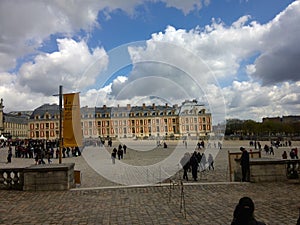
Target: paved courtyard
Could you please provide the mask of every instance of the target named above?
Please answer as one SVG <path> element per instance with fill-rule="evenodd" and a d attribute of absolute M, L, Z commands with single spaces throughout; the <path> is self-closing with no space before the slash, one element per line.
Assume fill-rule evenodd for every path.
<path fill-rule="evenodd" d="M 75 157 L 65 158 L 62 162 L 75 162 L 75 169 L 81 170 L 81 185 L 69 191 L 49 192 L 0 191 L 0 224 L 211 224 L 230 224 L 234 208 L 240 198 L 244 196 L 249 196 L 254 200 L 256 208 L 255 213 L 257 219 L 262 220 L 268 224 L 296 224 L 299 213 L 297 206 L 300 206 L 300 186 L 299 181 L 292 181 L 285 183 L 229 183 L 227 151 L 236 151 L 242 145 L 248 148 L 248 142 L 224 142 L 222 150 L 218 152 L 215 162 L 215 170 L 203 172 L 199 181 L 195 182 L 184 183 L 183 190 L 180 185 L 170 185 L 167 181 L 161 184 L 145 186 L 121 186 L 105 178 L 93 169 L 94 163 L 88 163 L 87 156 Z M 148 165 L 172 154 L 173 150 L 171 150 L 172 142 L 169 149 L 156 149 L 152 151 L 147 151 L 143 154 L 130 149 L 121 162 L 117 160 L 116 167 L 121 163 L 142 166 Z M 34 164 L 34 159 L 12 158 L 12 164 L 6 164 L 7 149 L 0 149 L 0 167 L 19 167 Z M 269 157 L 280 158 L 283 150 L 291 150 L 285 147 L 275 150 L 275 155 Z M 96 152 L 98 151 L 108 152 L 112 150 L 96 146 L 89 149 Z M 178 182 L 182 174 L 178 173 L 172 177 Z M 111 166 L 111 161 L 109 157 L 104 159 L 103 163 L 109 163 L 107 166 Z M 147 176 L 147 170 L 142 174 L 137 176 Z M 153 180 L 149 174 L 148 180 L 150 184 Z M 299 143 L 294 143 L 294 146 L 299 146 Z M 53 164 L 58 162 L 55 158 Z"/>

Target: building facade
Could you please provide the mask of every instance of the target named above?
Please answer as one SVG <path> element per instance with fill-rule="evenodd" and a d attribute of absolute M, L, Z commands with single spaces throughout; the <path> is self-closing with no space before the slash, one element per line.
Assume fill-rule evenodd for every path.
<path fill-rule="evenodd" d="M 3 104 L 3 99 L 1 99 L 0 102 L 0 134 L 6 137 L 6 138 L 10 138 L 17 139 L 17 138 L 24 139 L 28 137 L 28 121 L 29 117 L 32 112 L 28 111 L 22 111 L 6 113 L 3 112 L 4 105 Z"/>
<path fill-rule="evenodd" d="M 144 104 L 141 106 L 132 106 L 129 104 L 123 107 L 119 106 L 113 107 L 108 107 L 104 105 L 103 107 L 81 107 L 81 123 L 83 138 L 160 138 L 168 137 L 171 138 L 186 138 L 191 137 L 195 138 L 207 136 L 212 130 L 212 119 L 211 114 L 206 112 L 204 105 L 198 104 L 196 100 L 183 102 L 181 106 L 176 105 L 170 106 L 168 104 L 162 105 L 157 105 L 153 104 L 148 106 Z M 44 104 L 33 111 L 26 124 L 26 128 L 27 138 L 54 140 L 59 138 L 59 106 L 56 104 Z"/>
<path fill-rule="evenodd" d="M 59 106 L 56 104 L 45 104 L 41 106 L 34 110 L 29 119 L 28 124 L 28 138 L 35 139 L 41 139 L 54 140 L 59 138 Z"/>
<path fill-rule="evenodd" d="M 187 137 L 202 137 L 208 135 L 208 133 L 212 132 L 212 121 L 211 114 L 206 112 L 204 105 L 199 104 L 194 100 L 192 101 L 184 101 L 180 107 L 178 105 L 170 106 L 167 104 L 163 105 L 157 105 L 153 104 L 149 106 L 144 105 L 140 106 L 132 106 L 129 104 L 125 107 L 108 107 L 104 105 L 103 107 L 90 108 L 86 107 L 81 109 L 81 116 L 82 130 L 84 138 L 90 137 L 95 138 L 99 137 L 106 138 L 106 137 L 137 138 L 178 137 L 176 138 Z"/>

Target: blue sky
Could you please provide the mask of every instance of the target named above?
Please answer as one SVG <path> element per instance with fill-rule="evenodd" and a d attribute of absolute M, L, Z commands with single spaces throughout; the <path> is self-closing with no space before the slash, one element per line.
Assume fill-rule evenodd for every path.
<path fill-rule="evenodd" d="M 209 0 L 199 0 L 177 1 L 173 0 L 83 1 L 28 1 L 2 0 L 0 4 L 0 26 L 2 33 L 0 37 L 0 97 L 4 99 L 5 109 L 9 111 L 20 110 L 31 110 L 45 103 L 54 103 L 58 100 L 51 96 L 56 93 L 59 85 L 63 85 L 66 92 L 81 91 L 81 105 L 95 106 L 93 105 L 138 104 L 142 100 L 151 105 L 152 98 L 146 96 L 157 96 L 157 99 L 165 99 L 168 103 L 177 104 L 188 98 L 195 98 L 205 103 L 210 110 L 227 118 L 253 119 L 259 121 L 262 117 L 298 114 L 300 108 L 299 87 L 299 66 L 296 60 L 300 53 L 297 37 L 299 37 L 300 7 L 299 1 L 275 0 L 256 1 L 252 0 L 227 0 L 223 1 Z"/>

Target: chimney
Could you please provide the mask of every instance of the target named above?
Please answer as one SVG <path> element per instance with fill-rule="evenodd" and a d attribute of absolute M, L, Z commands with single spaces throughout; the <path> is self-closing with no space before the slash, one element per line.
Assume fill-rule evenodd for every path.
<path fill-rule="evenodd" d="M 131 106 L 130 104 L 127 104 L 127 109 L 130 110 Z"/>
<path fill-rule="evenodd" d="M 167 108 L 168 107 L 168 103 L 165 103 L 165 107 Z"/>
<path fill-rule="evenodd" d="M 103 109 L 106 109 L 106 105 L 103 105 Z"/>
<path fill-rule="evenodd" d="M 145 110 L 146 106 L 144 102 L 142 106 L 143 110 Z"/>
<path fill-rule="evenodd" d="M 156 109 L 155 103 L 152 104 L 153 109 Z"/>

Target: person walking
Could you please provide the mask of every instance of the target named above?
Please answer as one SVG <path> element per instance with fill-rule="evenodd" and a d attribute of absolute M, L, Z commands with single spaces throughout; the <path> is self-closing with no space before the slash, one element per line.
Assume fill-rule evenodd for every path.
<path fill-rule="evenodd" d="M 183 180 L 184 178 L 187 182 L 188 180 L 188 171 L 190 168 L 190 153 L 188 152 L 186 152 L 180 162 L 181 165 L 183 169 Z"/>
<path fill-rule="evenodd" d="M 247 151 L 244 147 L 240 147 L 241 152 L 242 150 L 242 155 L 240 159 L 240 163 L 242 171 L 242 182 L 246 182 L 249 181 L 250 171 L 249 153 Z"/>

